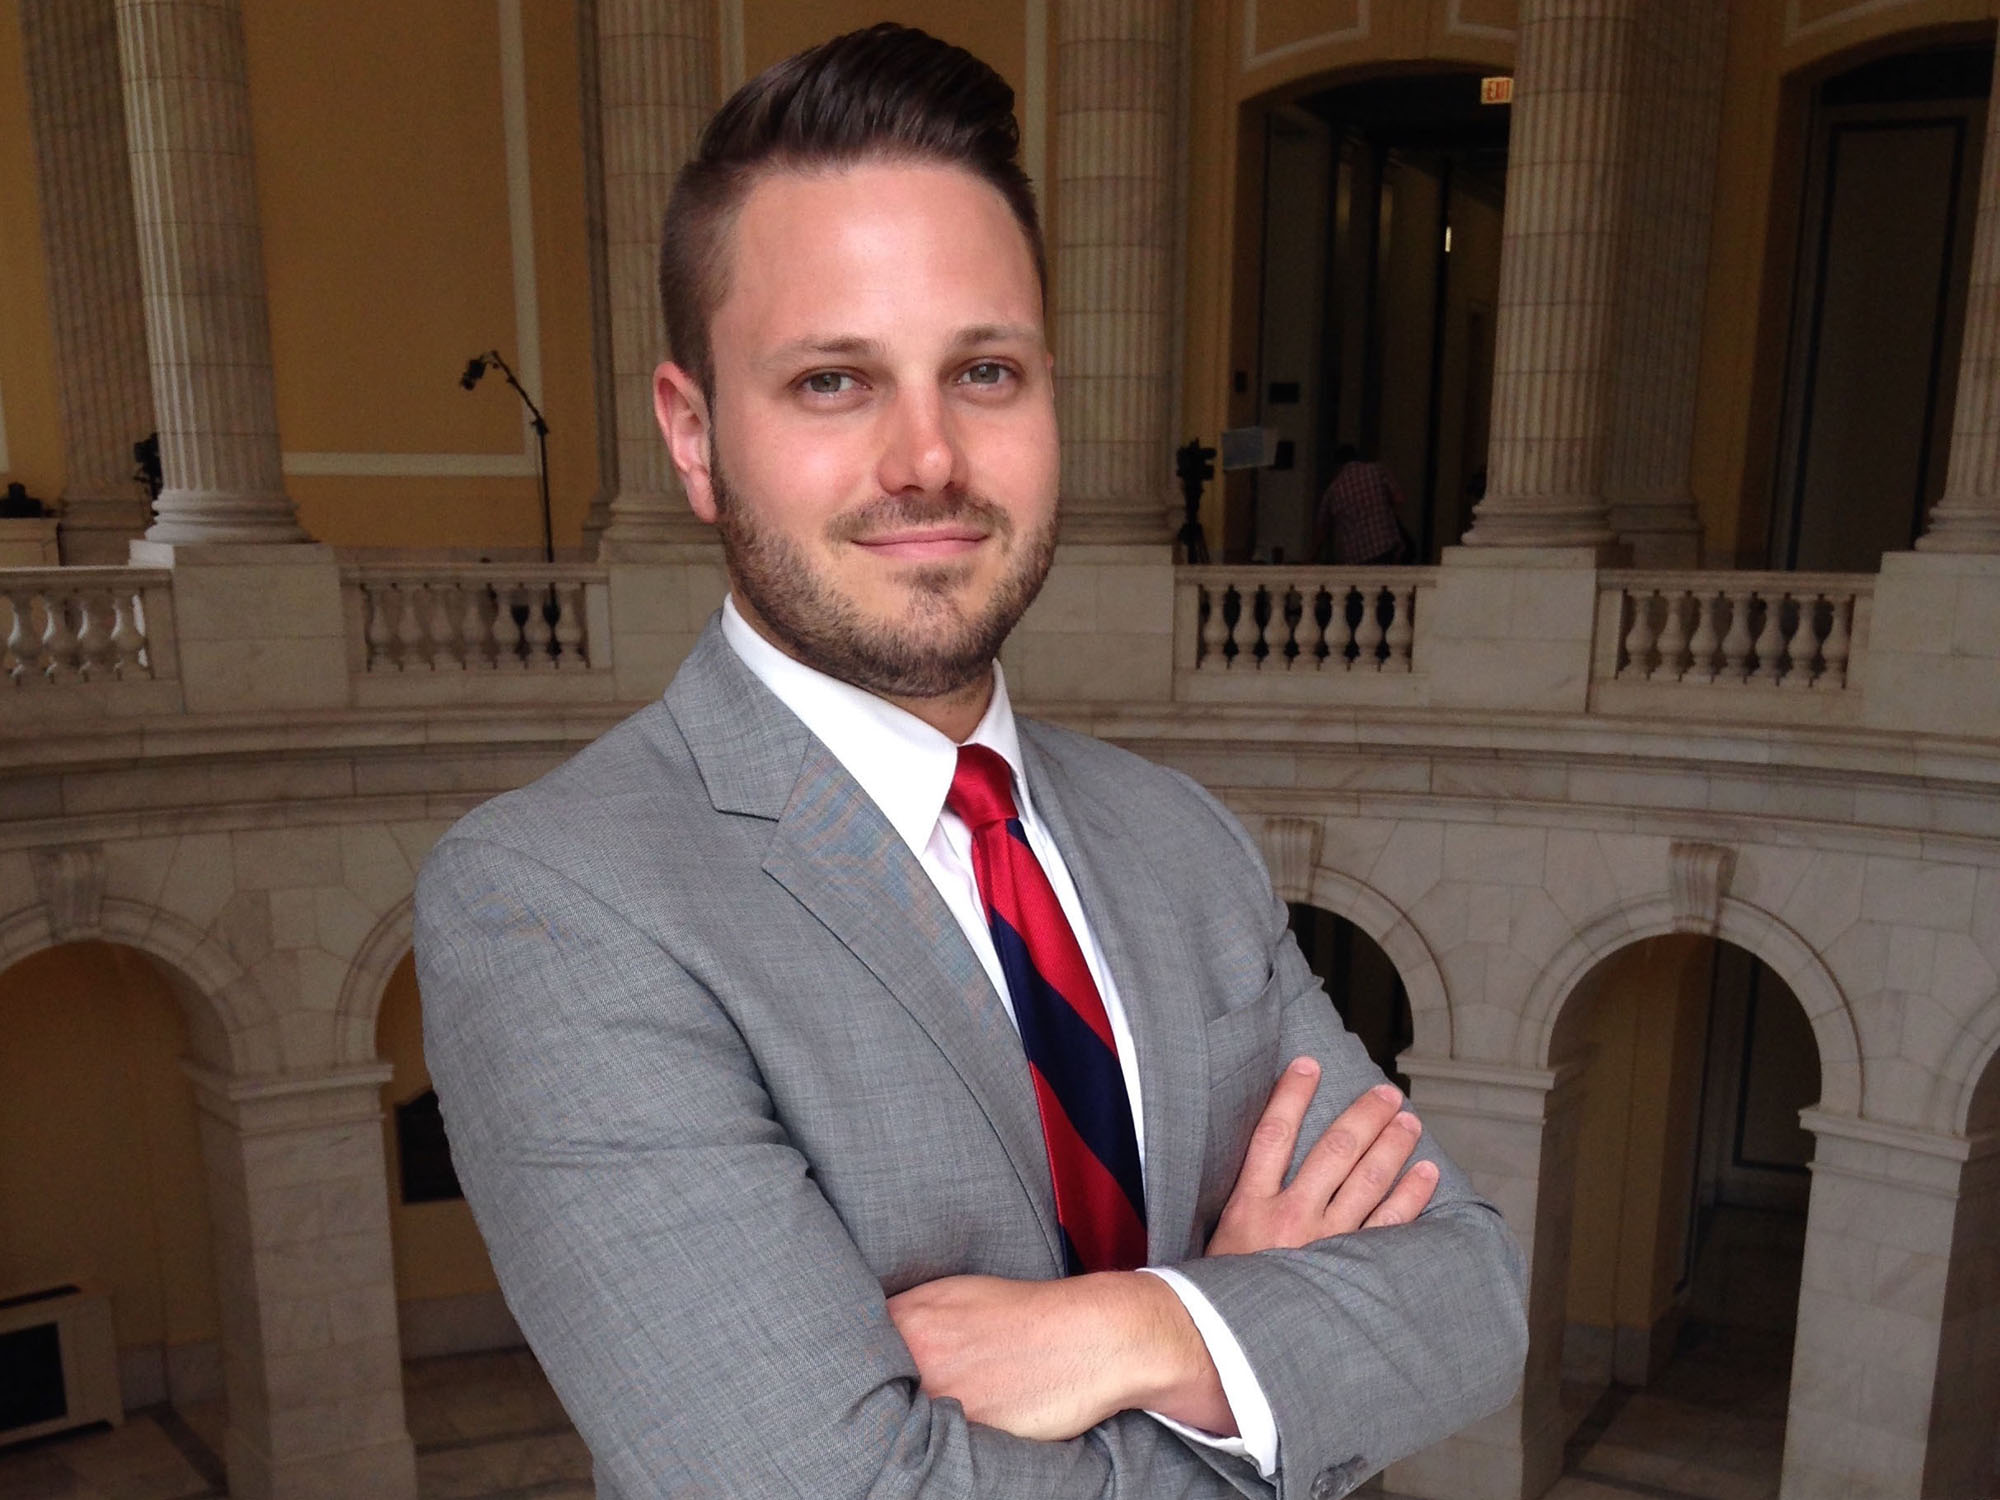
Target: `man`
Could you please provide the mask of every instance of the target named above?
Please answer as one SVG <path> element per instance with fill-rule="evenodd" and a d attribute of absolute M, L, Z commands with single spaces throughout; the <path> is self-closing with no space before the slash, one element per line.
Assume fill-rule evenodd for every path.
<path fill-rule="evenodd" d="M 1331 561 L 1338 565 L 1375 565 L 1408 563 L 1414 550 L 1398 514 L 1403 498 L 1390 470 L 1384 463 L 1362 460 L 1354 444 L 1340 444 L 1334 452 L 1334 473 L 1316 509 L 1313 548 L 1314 559 L 1327 559 L 1327 543 L 1331 541 Z"/>
<path fill-rule="evenodd" d="M 1506 1399 L 1522 1356 L 1517 1254 L 1497 1216 L 1426 1141 L 1305 969 L 1250 841 L 1192 782 L 1093 740 L 1013 718 L 994 654 L 1042 581 L 1054 549 L 1058 452 L 1034 203 L 1016 164 L 1010 90 L 983 64 L 918 32 L 886 26 L 827 43 L 755 79 L 716 115 L 670 206 L 661 280 L 676 360 L 657 374 L 659 419 L 695 513 L 721 531 L 732 594 L 663 698 L 552 774 L 469 815 L 435 849 L 419 880 L 416 939 L 429 1055 L 464 1183 L 512 1307 L 593 1453 L 605 1496 L 992 1497 L 1331 1496 Z"/>

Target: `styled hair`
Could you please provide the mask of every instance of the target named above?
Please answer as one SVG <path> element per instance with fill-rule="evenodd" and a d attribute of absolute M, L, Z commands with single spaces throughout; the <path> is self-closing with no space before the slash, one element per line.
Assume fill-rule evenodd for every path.
<path fill-rule="evenodd" d="M 728 293 L 729 241 L 736 215 L 756 182 L 773 171 L 833 171 L 867 162 L 910 162 L 961 167 L 999 191 L 1028 240 L 1038 278 L 1046 292 L 1045 252 L 1032 188 L 1017 159 L 1019 140 L 1012 89 L 993 69 L 970 53 L 915 28 L 884 23 L 837 37 L 777 63 L 741 87 L 707 123 L 695 154 L 678 176 L 665 213 L 659 271 L 662 306 L 673 359 L 693 376 L 712 405 L 715 394 L 710 322 Z"/>

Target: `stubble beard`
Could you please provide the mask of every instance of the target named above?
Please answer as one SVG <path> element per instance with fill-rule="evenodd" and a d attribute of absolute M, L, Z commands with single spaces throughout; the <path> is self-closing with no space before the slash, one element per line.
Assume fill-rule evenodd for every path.
<path fill-rule="evenodd" d="M 1053 509 L 1046 523 L 1017 541 L 1011 516 L 982 497 L 960 492 L 940 500 L 889 496 L 831 522 L 826 536 L 837 549 L 863 536 L 912 524 L 969 521 L 984 527 L 1014 558 L 981 610 L 968 615 L 959 598 L 975 567 L 971 561 L 911 565 L 901 576 L 910 602 L 904 619 L 891 623 L 866 617 L 793 540 L 762 525 L 730 490 L 717 456 L 711 449 L 710 474 L 720 534 L 733 586 L 790 655 L 809 667 L 882 697 L 931 700 L 962 692 L 987 675 L 1005 639 L 1038 593 L 1053 560 L 1058 523 Z"/>

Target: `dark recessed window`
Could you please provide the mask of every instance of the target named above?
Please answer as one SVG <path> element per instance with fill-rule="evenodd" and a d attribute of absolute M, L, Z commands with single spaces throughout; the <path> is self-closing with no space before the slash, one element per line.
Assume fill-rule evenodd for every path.
<path fill-rule="evenodd" d="M 395 1108 L 396 1126 L 401 1169 L 401 1198 L 406 1204 L 460 1199 L 464 1196 L 453 1164 L 437 1095 L 433 1088 Z"/>

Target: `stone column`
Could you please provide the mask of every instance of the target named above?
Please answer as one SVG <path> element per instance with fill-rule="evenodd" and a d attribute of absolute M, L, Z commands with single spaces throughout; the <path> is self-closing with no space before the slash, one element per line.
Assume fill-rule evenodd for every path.
<path fill-rule="evenodd" d="M 1178 501 L 1171 485 L 1171 326 L 1178 97 L 1178 6 L 1171 0 L 1060 0 L 1056 7 L 1055 145 L 1051 296 L 1062 451 L 1064 540 L 1074 543 L 1161 543 L 1170 539 Z"/>
<path fill-rule="evenodd" d="M 129 541 L 142 536 L 150 520 L 150 499 L 135 475 L 134 445 L 156 429 L 147 353 L 140 263 L 119 65 L 117 20 L 112 0 L 24 0 L 21 16 L 31 120 L 38 173 L 65 470 L 60 527 L 62 558 L 69 564 L 122 564 Z"/>
<path fill-rule="evenodd" d="M 218 1268 L 228 1425 L 225 1452 L 230 1494 L 252 1500 L 317 1500 L 334 1495 L 416 1500 L 415 1458 L 405 1426 L 379 1090 L 389 1073 L 386 1064 L 315 1077 L 236 1081 L 190 1064 L 196 1087 Z"/>
<path fill-rule="evenodd" d="M 1927 1133 L 1807 1109 L 1800 1119 L 1816 1135 L 1781 1490 L 1782 1500 L 1833 1500 L 1863 1494 L 1895 1500 L 1984 1492 L 1983 1483 L 1970 1488 L 1927 1483 L 1937 1415 L 1964 1416 L 1955 1405 L 1968 1393 L 1952 1387 L 1972 1371 L 1949 1368 L 1954 1351 L 1944 1338 L 1956 1224 L 1973 1151 L 1967 1138 Z"/>
<path fill-rule="evenodd" d="M 1498 302 L 1489 492 L 1476 509 L 1467 545 L 1598 549 L 1613 541 L 1605 495 L 1624 188 L 1628 166 L 1629 69 L 1635 40 L 1637 0 L 1522 0 Z"/>
<path fill-rule="evenodd" d="M 1713 199 L 1718 159 L 1727 14 L 1722 0 L 1679 0 L 1642 9 L 1637 21 L 1621 273 L 1605 484 L 1611 526 L 1638 567 L 1695 567 L 1701 560 L 1702 533 L 1689 483 Z"/>
<path fill-rule="evenodd" d="M 281 543 L 307 540 L 283 487 L 252 154 L 246 61 L 239 0 L 116 0 L 133 189 L 143 266 L 145 315 L 166 482 L 148 538 L 159 543 Z"/>
<path fill-rule="evenodd" d="M 605 252 L 616 434 L 616 482 L 599 556 L 615 561 L 664 561 L 677 559 L 676 546 L 711 544 L 710 530 L 691 517 L 653 415 L 652 372 L 668 351 L 656 280 L 660 229 L 669 193 L 679 169 L 692 154 L 715 103 L 716 55 L 711 0 L 596 0 L 597 78 L 603 175 Z"/>
<path fill-rule="evenodd" d="M 1388 1492 L 1431 1500 L 1533 1500 L 1560 1477 L 1566 1431 L 1559 1396 L 1581 1101 L 1580 1068 L 1569 1066 L 1548 1070 L 1405 1054 L 1399 1063 L 1411 1080 L 1412 1103 L 1443 1148 L 1463 1167 L 1476 1189 L 1498 1207 L 1521 1244 L 1528 1270 L 1529 1349 L 1522 1388 L 1506 1408 L 1391 1467 L 1384 1481 Z"/>
<path fill-rule="evenodd" d="M 1967 1160 L 1961 1170 L 1955 1224 L 1946 1283 L 1939 1355 L 1922 1490 L 1925 1495 L 2000 1493 L 2000 1129 L 1988 1129 L 1969 1138 Z"/>
<path fill-rule="evenodd" d="M 1996 72 L 1996 87 L 1989 108 L 1957 390 L 1946 491 L 1932 510 L 1928 531 L 1915 543 L 1919 550 L 1964 553 L 2000 554 L 2000 72 Z"/>

